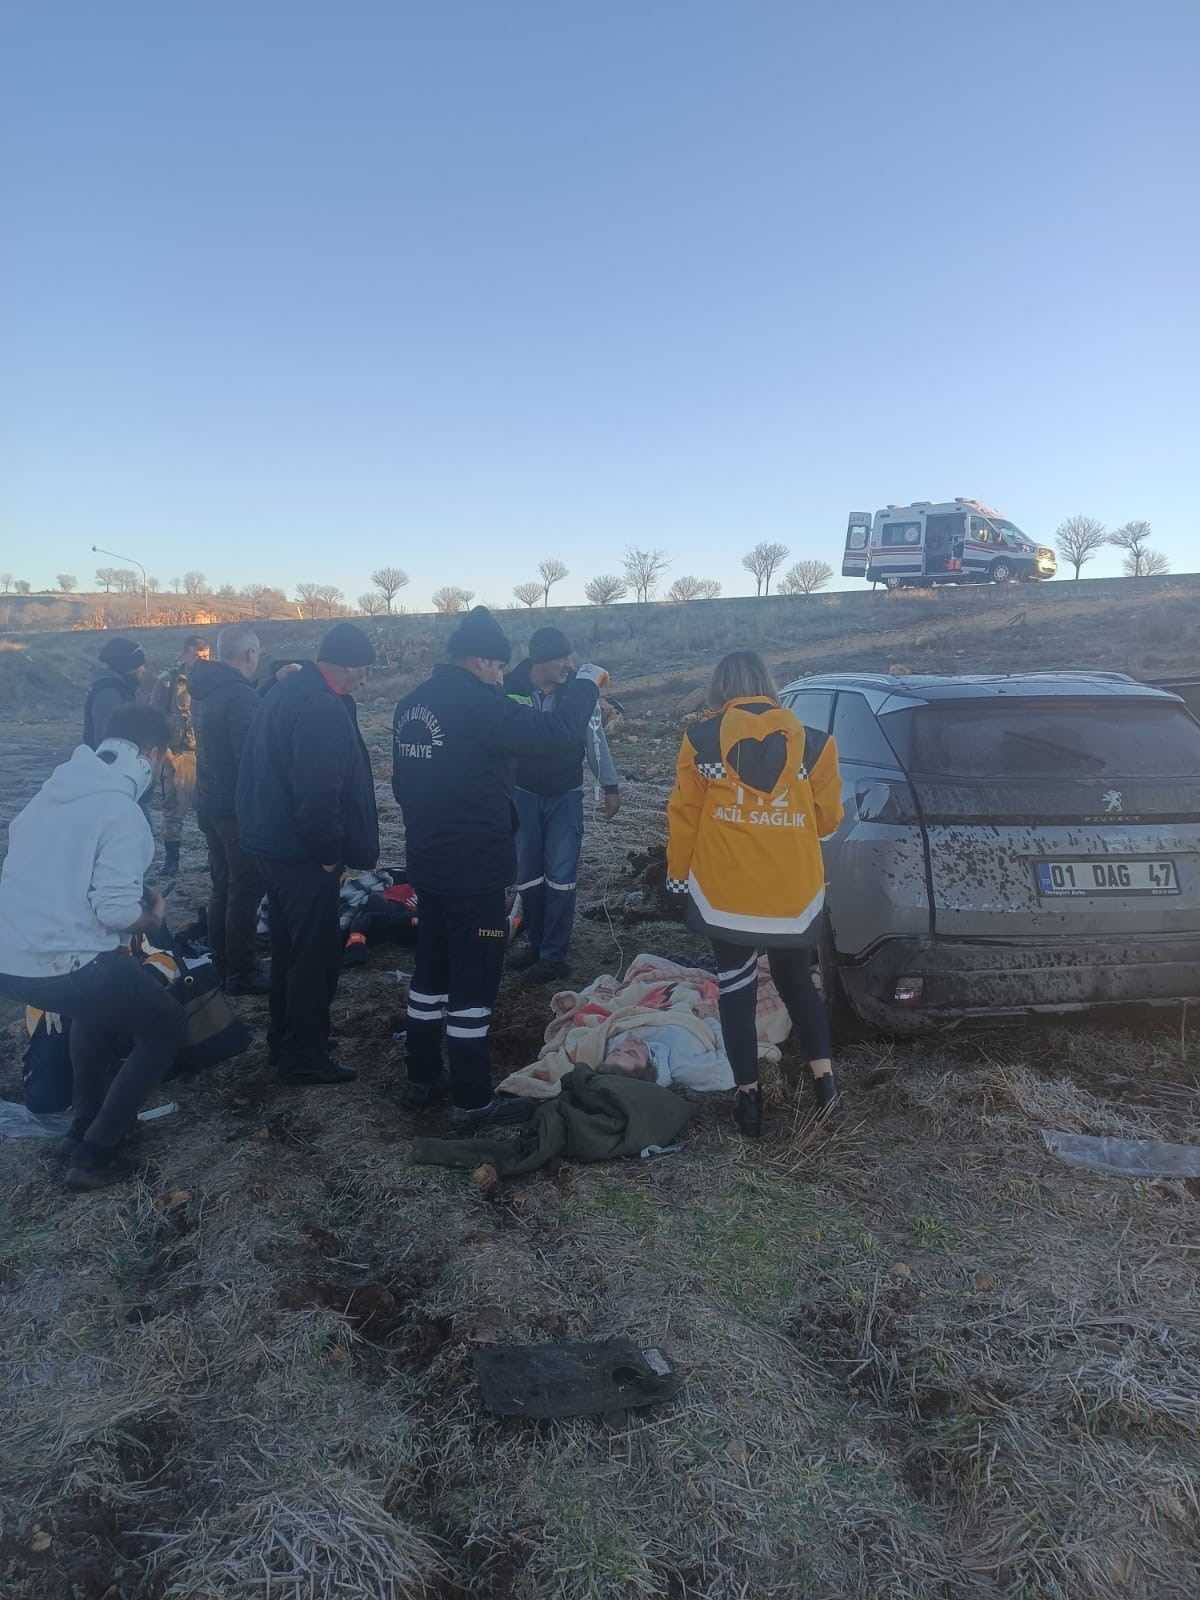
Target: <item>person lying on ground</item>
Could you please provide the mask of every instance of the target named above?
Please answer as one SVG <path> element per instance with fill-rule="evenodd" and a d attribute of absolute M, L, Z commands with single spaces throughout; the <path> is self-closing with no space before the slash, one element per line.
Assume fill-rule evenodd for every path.
<path fill-rule="evenodd" d="M 735 1079 L 721 1039 L 716 975 L 643 952 L 632 960 L 623 978 L 602 974 L 580 991 L 561 991 L 549 1001 L 553 1017 L 547 1026 L 538 1060 L 511 1073 L 497 1085 L 498 1091 L 533 1099 L 553 1098 L 563 1078 L 579 1064 L 602 1070 L 654 1067 L 640 1074 L 649 1080 L 710 1093 L 734 1088 Z M 755 1025 L 758 1060 L 779 1061 L 779 1044 L 790 1034 L 791 1021 L 768 973 L 763 973 L 757 987 Z"/>
<path fill-rule="evenodd" d="M 641 1034 L 631 1032 L 620 1035 L 608 1050 L 598 1070 L 605 1072 L 619 1072 L 667 1087 L 685 1088 L 703 1092 L 716 1092 L 733 1089 L 736 1081 L 728 1058 L 707 1024 L 699 1024 L 709 1033 L 709 1046 L 707 1050 L 692 1028 L 668 1023 L 653 1030 L 647 1029 Z"/>
<path fill-rule="evenodd" d="M 93 1190 L 131 1175 L 117 1148 L 147 1096 L 172 1064 L 184 1037 L 184 1009 L 127 950 L 132 935 L 157 932 L 165 916 L 164 900 L 143 883 L 154 857 L 154 834 L 139 802 L 160 774 L 170 732 L 164 715 L 151 707 L 127 703 L 113 711 L 96 751 L 82 743 L 10 824 L 8 853 L 0 877 L 0 993 L 38 1009 L 69 1017 L 74 1117 L 60 1150 L 68 1162 L 66 1185 L 77 1191 Z M 117 1052 L 132 1037 L 133 1046 L 121 1063 Z"/>
<path fill-rule="evenodd" d="M 763 1129 L 754 1018 L 760 948 L 767 951 L 771 973 L 810 1064 L 818 1106 L 826 1115 L 837 1103 L 828 1016 L 812 981 L 813 951 L 820 935 L 825 879 L 821 841 L 836 832 L 843 815 L 837 750 L 830 734 L 804 726 L 783 707 L 767 666 L 754 651 L 737 651 L 722 659 L 713 675 L 709 703 L 721 708 L 684 732 L 668 807 L 667 888 L 688 898 L 688 928 L 709 938 L 717 961 L 721 1031 L 738 1087 L 734 1103 L 735 1121 L 744 1135 L 757 1138 Z"/>
<path fill-rule="evenodd" d="M 586 664 L 565 687 L 551 713 L 509 700 L 502 685 L 511 647 L 498 622 L 485 607 L 475 607 L 447 639 L 447 660 L 396 706 L 393 727 L 393 792 L 404 813 L 408 876 L 419 897 L 418 939 L 407 1012 L 408 1084 L 402 1100 L 414 1109 L 452 1096 L 451 1122 L 458 1133 L 530 1116 L 529 1102 L 498 1101 L 493 1095 L 488 1034 L 503 969 L 507 930 L 506 889 L 516 881 L 517 855 L 513 838 L 513 760 L 579 750 L 608 673 Z M 442 1067 L 443 1028 L 450 1076 Z"/>

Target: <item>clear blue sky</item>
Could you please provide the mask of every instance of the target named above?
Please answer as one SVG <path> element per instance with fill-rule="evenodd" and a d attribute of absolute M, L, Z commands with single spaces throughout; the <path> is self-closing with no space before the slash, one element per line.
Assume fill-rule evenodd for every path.
<path fill-rule="evenodd" d="M 980 497 L 1044 540 L 1067 514 L 1149 519 L 1176 571 L 1196 567 L 1199 5 L 1063 0 L 894 0 L 820 5 L 798 0 L 179 0 L 10 0 L 0 17 L 3 563 L 39 586 L 66 569 L 91 582 L 93 541 L 139 557 L 162 580 L 197 566 L 215 583 L 335 581 L 353 598 L 383 561 L 408 568 L 412 609 L 448 580 L 498 603 L 549 554 L 572 568 L 555 597 L 569 602 L 632 541 L 667 547 L 679 572 L 721 578 L 726 593 L 753 592 L 739 555 L 763 537 L 838 565 L 847 510 L 915 498 Z M 1119 570 L 1108 551 L 1087 573 Z"/>

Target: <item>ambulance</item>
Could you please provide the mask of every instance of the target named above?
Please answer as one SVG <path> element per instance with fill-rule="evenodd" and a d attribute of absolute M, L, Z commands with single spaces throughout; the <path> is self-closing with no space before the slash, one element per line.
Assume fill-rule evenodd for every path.
<path fill-rule="evenodd" d="M 874 514 L 851 512 L 848 522 L 842 571 L 844 577 L 861 577 L 890 589 L 950 583 L 1004 583 L 1052 578 L 1058 569 L 1054 550 L 1034 544 L 1010 521 L 978 501 L 960 498 L 950 501 L 890 505 Z"/>

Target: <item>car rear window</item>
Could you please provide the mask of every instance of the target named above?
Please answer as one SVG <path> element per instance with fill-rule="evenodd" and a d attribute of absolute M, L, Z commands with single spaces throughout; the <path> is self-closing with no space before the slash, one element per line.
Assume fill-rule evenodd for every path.
<path fill-rule="evenodd" d="M 950 701 L 921 707 L 909 714 L 907 764 L 912 773 L 961 781 L 975 779 L 1200 779 L 1200 724 L 1181 706 L 1163 702 L 1099 698 L 1075 701 L 1063 700 Z"/>

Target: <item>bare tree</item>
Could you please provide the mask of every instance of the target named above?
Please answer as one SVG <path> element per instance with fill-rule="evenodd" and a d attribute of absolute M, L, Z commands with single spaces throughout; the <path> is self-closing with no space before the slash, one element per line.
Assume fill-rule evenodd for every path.
<path fill-rule="evenodd" d="M 119 592 L 126 594 L 136 593 L 141 587 L 138 575 L 133 569 L 125 568 L 115 570 L 115 586 Z"/>
<path fill-rule="evenodd" d="M 667 593 L 667 601 L 674 603 L 686 603 L 698 597 L 700 590 L 700 581 L 691 575 L 681 575 L 674 580 Z"/>
<path fill-rule="evenodd" d="M 60 591 L 64 594 L 69 594 L 78 589 L 78 580 L 74 575 L 61 573 L 55 576 Z"/>
<path fill-rule="evenodd" d="M 788 594 L 809 594 L 826 586 L 833 575 L 833 569 L 827 562 L 817 559 L 807 559 L 795 563 L 789 570 L 780 584 L 780 592 Z"/>
<path fill-rule="evenodd" d="M 662 549 L 645 550 L 639 547 L 630 547 L 625 551 L 624 562 L 625 576 L 635 593 L 636 600 L 640 603 L 646 603 L 653 593 L 661 576 L 670 567 L 670 558 Z"/>
<path fill-rule="evenodd" d="M 15 576 L 11 573 L 0 573 L 0 587 L 5 595 L 11 591 Z M 100 576 L 98 572 L 96 581 L 100 582 Z"/>
<path fill-rule="evenodd" d="M 433 593 L 432 602 L 436 611 L 445 614 L 456 614 L 466 609 L 474 597 L 474 592 L 464 590 L 456 586 L 443 586 Z"/>
<path fill-rule="evenodd" d="M 720 580 L 704 579 L 700 581 L 697 593 L 697 598 L 714 599 L 720 597 L 722 586 Z"/>
<path fill-rule="evenodd" d="M 788 548 L 780 543 L 763 541 L 759 543 L 742 558 L 742 566 L 755 577 L 757 595 L 769 594 L 771 577 L 789 553 Z"/>
<path fill-rule="evenodd" d="M 390 614 L 392 610 L 392 601 L 395 595 L 410 582 L 409 577 L 404 570 L 394 566 L 384 566 L 371 573 L 371 581 L 382 595 L 384 599 L 386 612 Z M 368 616 L 379 613 L 368 612 Z"/>
<path fill-rule="evenodd" d="M 240 592 L 240 597 L 246 602 L 252 618 L 264 617 L 267 613 L 263 608 L 264 599 L 271 592 L 266 584 L 258 583 L 250 583 L 243 586 Z"/>
<path fill-rule="evenodd" d="M 183 576 L 183 588 L 185 593 L 193 597 L 202 595 L 205 591 L 207 582 L 205 574 L 199 571 L 194 570 L 186 572 Z"/>
<path fill-rule="evenodd" d="M 310 621 L 316 616 L 316 608 L 320 598 L 320 585 L 312 583 L 303 583 L 296 586 L 297 603 L 302 612 L 306 612 Z"/>
<path fill-rule="evenodd" d="M 183 581 L 181 577 L 175 576 L 170 581 L 170 585 L 177 595 L 182 591 L 183 585 Z"/>
<path fill-rule="evenodd" d="M 515 586 L 512 592 L 515 598 L 527 607 L 532 608 L 543 596 L 544 590 L 541 582 L 535 580 L 521 583 Z"/>
<path fill-rule="evenodd" d="M 148 592 L 157 595 L 160 591 L 162 587 L 161 582 L 157 577 L 151 576 L 146 579 L 146 587 Z"/>
<path fill-rule="evenodd" d="M 1150 550 L 1151 526 L 1146 520 L 1129 521 L 1114 531 L 1108 538 L 1109 544 L 1126 552 L 1123 564 L 1123 570 L 1127 576 L 1134 577 L 1149 575 L 1148 561 L 1154 558 Z"/>
<path fill-rule="evenodd" d="M 335 607 L 339 607 L 344 598 L 343 591 L 338 587 L 329 583 L 318 586 L 315 597 L 326 607 L 326 615 L 330 620 L 335 615 Z"/>
<path fill-rule="evenodd" d="M 1092 559 L 1096 552 L 1109 542 L 1104 525 L 1098 519 L 1081 514 L 1069 517 L 1058 526 L 1055 535 L 1057 549 L 1067 563 L 1073 566 L 1075 579 L 1079 579 L 1081 567 Z"/>
<path fill-rule="evenodd" d="M 97 568 L 95 575 L 95 581 L 98 586 L 103 588 L 105 594 L 110 593 L 117 581 L 118 575 L 118 569 L 107 567 Z M 6 578 L 5 591 L 6 593 L 12 581 L 11 575 Z"/>
<path fill-rule="evenodd" d="M 1162 551 L 1146 551 L 1143 561 L 1143 575 L 1162 575 L 1170 572 L 1169 559 Z"/>
<path fill-rule="evenodd" d="M 31 585 L 29 581 L 23 580 L 17 580 L 13 586 L 16 593 L 23 596 L 31 594 Z"/>
<path fill-rule="evenodd" d="M 357 601 L 358 608 L 361 614 L 372 617 L 387 614 L 390 610 L 390 597 L 381 590 L 377 589 L 359 595 Z"/>
<path fill-rule="evenodd" d="M 628 592 L 628 584 L 619 575 L 603 574 L 593 578 L 585 584 L 584 593 L 589 603 L 604 606 L 623 599 Z"/>
<path fill-rule="evenodd" d="M 568 569 L 562 561 L 556 558 L 545 558 L 539 562 L 538 569 L 543 585 L 544 606 L 548 607 L 548 600 L 550 588 L 556 583 L 568 576 Z"/>

